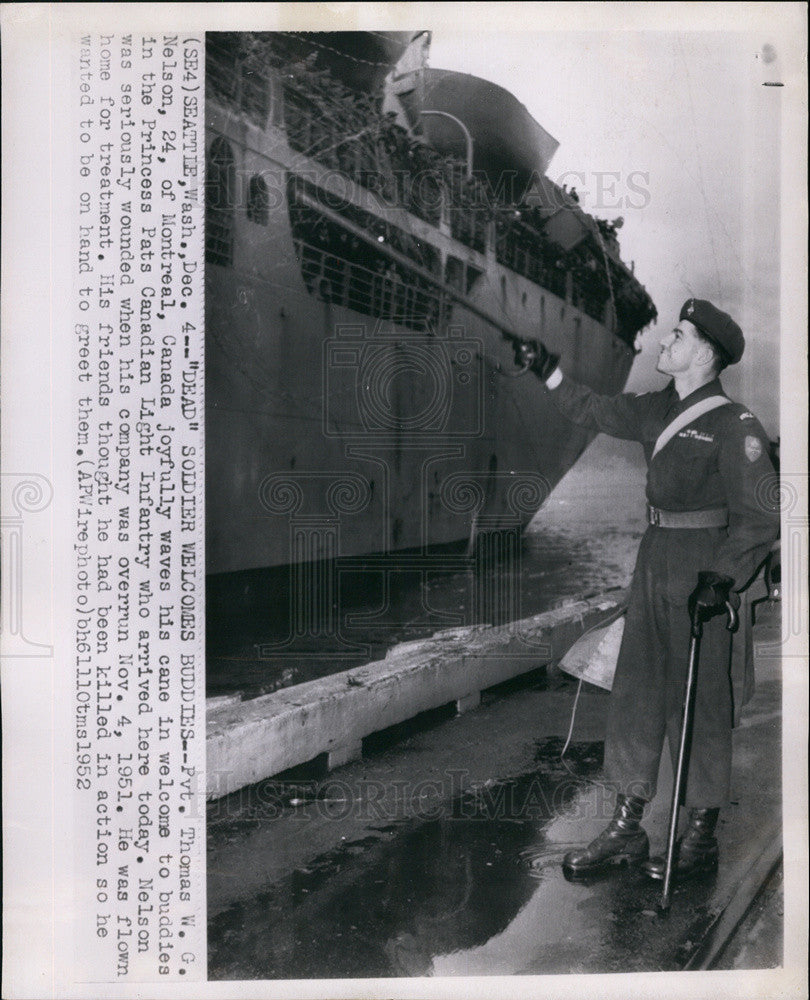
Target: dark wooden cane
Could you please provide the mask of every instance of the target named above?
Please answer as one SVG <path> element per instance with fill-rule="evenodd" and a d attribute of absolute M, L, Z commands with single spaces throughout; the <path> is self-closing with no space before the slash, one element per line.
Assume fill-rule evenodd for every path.
<path fill-rule="evenodd" d="M 694 712 L 694 701 L 700 645 L 703 630 L 697 606 L 692 615 L 690 634 L 689 657 L 684 696 L 682 721 L 678 754 L 674 782 L 669 823 L 669 828 L 663 889 L 660 904 L 660 911 L 667 912 L 670 906 L 673 868 L 679 812 L 684 782 L 684 768 Z"/>
<path fill-rule="evenodd" d="M 695 606 L 691 619 L 689 657 L 687 675 L 685 685 L 681 731 L 671 807 L 663 889 L 659 908 L 662 913 L 666 913 L 670 908 L 675 849 L 679 809 L 683 792 L 685 761 L 689 744 L 694 713 L 694 706 L 700 646 L 703 630 L 699 607 Z M 726 606 L 727 617 L 727 629 L 732 632 L 736 631 L 738 624 L 737 610 L 731 603 L 727 601 Z"/>

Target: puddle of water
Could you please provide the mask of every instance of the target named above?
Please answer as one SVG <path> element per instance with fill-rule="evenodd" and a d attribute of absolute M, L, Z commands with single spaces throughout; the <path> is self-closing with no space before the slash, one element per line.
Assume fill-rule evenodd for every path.
<path fill-rule="evenodd" d="M 503 931 L 536 891 L 538 874 L 531 865 L 540 848 L 545 824 L 582 788 L 585 776 L 596 769 L 601 757 L 599 745 L 572 746 L 572 758 L 582 776 L 576 777 L 553 761 L 559 754 L 560 740 L 547 740 L 538 746 L 540 769 L 511 780 L 485 784 L 440 806 L 438 818 L 393 824 L 322 857 L 246 903 L 237 904 L 215 917 L 209 929 L 209 978 L 222 979 L 405 976 L 430 974 L 434 955 L 477 947 Z"/>
<path fill-rule="evenodd" d="M 661 887 L 636 871 L 619 870 L 589 883 L 566 883 L 558 863 L 570 844 L 548 837 L 555 818 L 576 815 L 591 799 L 601 761 L 601 744 L 573 744 L 564 763 L 559 758 L 559 739 L 537 741 L 537 770 L 510 780 L 485 783 L 445 803 L 436 803 L 430 818 L 366 826 L 364 835 L 306 864 L 244 902 L 237 903 L 213 917 L 209 927 L 209 977 L 213 980 L 615 972 L 681 968 L 711 917 L 712 879 L 676 887 L 672 912 L 664 919 L 655 914 Z M 232 829 L 240 828 L 240 817 L 233 818 Z"/>

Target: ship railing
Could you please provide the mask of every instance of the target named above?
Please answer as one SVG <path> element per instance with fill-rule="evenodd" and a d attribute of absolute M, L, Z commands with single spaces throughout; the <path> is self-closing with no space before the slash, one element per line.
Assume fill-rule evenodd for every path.
<path fill-rule="evenodd" d="M 307 202 L 306 187 L 299 184 L 291 192 L 299 218 L 299 232 L 295 234 L 296 246 L 300 245 L 305 280 L 310 291 L 323 300 L 348 307 L 365 314 L 390 320 L 399 319 L 418 329 L 442 321 L 447 307 L 441 294 L 426 291 L 430 286 L 413 271 L 408 272 L 384 253 L 383 248 L 393 245 L 401 254 L 409 256 L 409 248 L 397 240 L 400 235 L 382 220 L 361 215 L 355 221 L 362 230 L 376 238 L 369 249 L 362 251 L 362 257 L 377 261 L 371 268 L 358 262 L 360 246 L 356 235 L 348 238 L 347 249 L 354 252 L 341 254 L 337 234 L 328 240 L 329 246 L 318 245 L 315 216 L 307 222 Z M 599 322 L 604 322 L 605 300 L 572 274 L 561 268 L 550 267 L 523 242 L 503 247 L 498 256 L 499 262 L 571 303 Z M 341 226 L 352 223 L 352 214 L 341 213 Z M 459 283 L 445 279 L 450 290 L 464 290 Z"/>
<path fill-rule="evenodd" d="M 401 324 L 412 329 L 421 330 L 438 327 L 448 303 L 442 294 L 428 285 L 416 275 L 403 274 L 395 264 L 388 264 L 376 270 L 367 268 L 354 261 L 309 243 L 295 240 L 296 252 L 300 260 L 303 279 L 309 291 L 323 301 L 345 307 L 363 314 Z"/>
<path fill-rule="evenodd" d="M 380 120 L 377 132 L 360 121 L 342 121 L 326 114 L 306 96 L 288 87 L 285 91 L 285 124 L 288 141 L 291 148 L 327 166 L 340 171 L 362 187 L 379 194 L 388 205 L 401 207 L 434 226 L 440 225 L 444 204 L 452 204 L 451 184 L 446 176 L 448 168 L 433 160 L 417 142 L 394 134 L 391 124 Z M 459 239 L 481 252 L 486 248 L 487 223 L 478 216 L 466 224 L 450 218 Z M 458 214 L 476 215 L 465 207 L 455 206 Z"/>
<path fill-rule="evenodd" d="M 548 277 L 548 270 L 538 255 L 534 253 L 528 248 L 515 243 L 504 240 L 497 245 L 496 252 L 496 259 L 501 264 L 539 284 L 545 285 Z"/>
<path fill-rule="evenodd" d="M 463 166 L 452 159 L 446 162 L 433 158 L 420 144 L 396 134 L 390 123 L 380 121 L 378 131 L 366 129 L 357 121 L 342 121 L 327 114 L 307 96 L 288 86 L 285 99 L 285 124 L 290 147 L 346 175 L 362 187 L 380 194 L 388 205 L 396 205 L 436 227 L 440 224 L 444 208 L 448 216 L 451 236 L 483 255 L 489 239 L 490 219 L 489 208 L 475 183 L 462 174 Z"/>
<path fill-rule="evenodd" d="M 233 260 L 233 236 L 232 213 L 214 208 L 208 208 L 205 221 L 205 248 L 206 262 L 226 267 L 232 266 Z"/>
<path fill-rule="evenodd" d="M 206 86 L 224 102 L 244 114 L 252 123 L 260 128 L 265 128 L 271 103 L 271 86 L 269 78 L 247 62 L 244 56 L 237 53 L 229 33 L 210 33 L 206 40 Z"/>
<path fill-rule="evenodd" d="M 589 316 L 599 322 L 603 322 L 605 317 L 605 309 L 608 296 L 607 292 L 595 291 L 588 287 L 587 283 L 573 278 L 571 290 L 571 304 L 583 311 Z"/>
<path fill-rule="evenodd" d="M 497 262 L 562 298 L 566 299 L 566 268 L 560 265 L 561 249 L 549 241 L 534 227 L 517 224 L 505 214 L 496 215 L 495 226 L 495 255 Z"/>
<path fill-rule="evenodd" d="M 563 269 L 550 266 L 537 254 L 530 249 L 516 244 L 504 241 L 496 247 L 496 260 L 501 264 L 549 291 L 561 298 L 565 298 L 566 292 L 566 282 L 565 273 Z"/>
<path fill-rule="evenodd" d="M 487 220 L 483 219 L 481 213 L 476 211 L 475 207 L 452 206 L 450 210 L 451 234 L 454 238 L 480 253 L 485 253 L 489 226 Z"/>
<path fill-rule="evenodd" d="M 441 197 L 422 198 L 419 186 L 411 181 L 409 172 L 399 166 L 413 167 L 404 161 L 402 165 L 397 162 L 382 135 L 370 130 L 364 135 L 351 134 L 365 130 L 359 122 L 348 123 L 324 116 L 324 112 L 312 106 L 305 98 L 288 89 L 285 93 L 285 123 L 288 142 L 292 149 L 344 174 L 361 186 L 378 193 L 388 205 L 400 205 L 431 224 L 438 224 L 441 216 Z M 436 194 L 437 175 L 431 194 Z"/>
<path fill-rule="evenodd" d="M 417 290 L 409 301 L 414 303 L 414 309 L 403 311 L 413 317 L 415 312 L 422 312 L 426 304 L 431 319 L 422 321 L 425 327 L 439 328 L 439 324 L 444 322 L 446 303 L 457 304 L 483 320 L 510 341 L 521 340 L 525 335 L 509 323 L 491 313 L 465 294 L 451 287 L 427 269 L 413 263 L 394 247 L 380 242 L 370 233 L 326 206 L 320 205 L 306 191 L 299 194 L 301 203 L 316 210 L 325 218 L 341 227 L 350 236 L 372 248 L 372 252 L 386 258 L 398 267 L 400 274 L 406 276 L 406 285 L 412 282 Z M 326 293 L 334 297 L 330 300 L 346 302 L 342 285 L 338 291 L 327 286 L 319 291 L 323 298 Z M 618 335 L 631 346 L 633 340 L 627 341 L 627 334 L 620 325 Z M 353 300 L 366 304 L 370 300 L 367 294 Z M 571 282 L 570 272 L 561 272 L 567 285 Z M 338 257 L 332 253 L 337 263 L 333 267 L 342 266 Z M 320 254 L 330 252 L 313 247 Z M 570 289 L 565 298 L 570 300 Z M 418 323 L 419 317 L 415 316 L 413 321 Z M 303 256 L 303 248 L 298 255 Z"/>
<path fill-rule="evenodd" d="M 322 206 L 329 203 L 329 192 L 292 173 L 288 180 L 288 193 L 294 237 L 321 247 L 325 239 L 345 240 L 345 223 L 350 222 L 373 238 L 374 251 L 369 259 L 369 251 L 362 252 L 366 260 L 378 261 L 380 244 L 391 245 L 414 263 L 434 272 L 440 271 L 440 254 L 436 248 L 381 216 L 349 203 L 341 205 L 338 210 L 342 225 L 329 237 L 326 235 L 331 225 L 323 216 Z M 356 236 L 351 236 L 348 247 L 355 249 L 360 246 Z M 347 259 L 357 258 L 357 253 L 345 253 Z M 312 198 L 317 207 L 313 207 Z"/>

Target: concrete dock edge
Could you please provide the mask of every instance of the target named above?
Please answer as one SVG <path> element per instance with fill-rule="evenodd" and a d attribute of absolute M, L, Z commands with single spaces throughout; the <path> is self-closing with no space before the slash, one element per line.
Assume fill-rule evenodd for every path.
<path fill-rule="evenodd" d="M 626 603 L 626 591 L 618 590 L 497 627 L 466 627 L 439 632 L 432 637 L 397 645 L 381 660 L 245 701 L 212 699 L 207 709 L 207 799 L 216 799 L 326 753 L 328 767 L 337 767 L 360 755 L 363 738 L 424 712 L 454 702 L 459 713 L 476 707 L 481 691 L 560 659 L 581 634 L 601 624 Z"/>

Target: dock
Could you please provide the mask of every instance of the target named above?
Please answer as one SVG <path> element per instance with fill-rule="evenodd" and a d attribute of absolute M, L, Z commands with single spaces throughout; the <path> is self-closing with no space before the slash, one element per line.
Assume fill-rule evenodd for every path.
<path fill-rule="evenodd" d="M 599 778 L 608 692 L 583 684 L 566 757 L 561 757 L 578 685 L 554 667 L 565 641 L 569 643 L 623 594 L 537 618 L 533 634 L 545 641 L 546 666 L 525 671 L 527 661 L 505 655 L 516 636 L 446 633 L 365 668 L 329 679 L 291 689 L 276 712 L 282 732 L 292 721 L 305 730 L 318 693 L 358 723 L 344 744 L 360 750 L 342 767 L 328 758 L 340 727 L 334 724 L 327 742 L 308 741 L 297 767 L 290 756 L 264 757 L 262 768 L 288 768 L 252 784 L 213 775 L 209 793 L 233 789 L 209 803 L 209 977 L 213 979 L 451 976 L 649 971 L 749 967 L 763 969 L 780 964 L 782 943 L 781 682 L 778 605 L 759 617 L 756 629 L 757 691 L 734 735 L 733 801 L 719 823 L 720 867 L 715 876 L 677 885 L 669 918 L 656 915 L 660 884 L 623 869 L 587 885 L 568 883 L 559 864 L 569 847 L 589 841 L 609 820 L 614 800 Z M 666 754 L 657 797 L 644 820 L 655 853 L 664 847 L 671 780 Z M 209 729 L 224 762 L 221 736 L 229 719 L 234 737 L 259 739 L 255 717 L 240 731 L 233 701 L 214 707 L 220 729 Z M 427 701 L 416 694 L 432 676 L 433 656 L 445 661 L 454 680 Z M 423 714 L 376 736 L 362 733 L 371 726 L 386 726 L 409 706 Z M 433 712 L 422 709 L 430 700 L 439 703 Z"/>
<path fill-rule="evenodd" d="M 207 717 L 207 798 L 217 798 L 322 756 L 329 771 L 361 756 L 363 739 L 450 703 L 459 714 L 478 706 L 483 691 L 558 660 L 580 636 L 620 610 L 626 601 L 626 591 L 619 590 L 495 628 L 477 627 L 444 630 L 428 638 L 393 646 L 384 659 L 245 701 L 236 696 L 210 699 Z"/>

